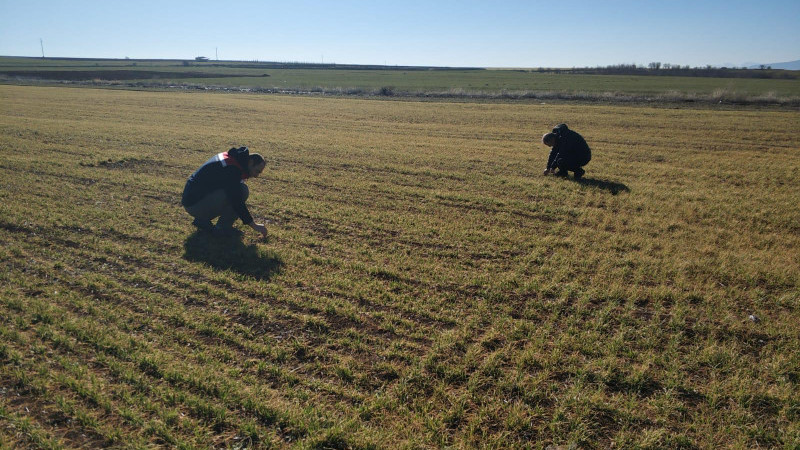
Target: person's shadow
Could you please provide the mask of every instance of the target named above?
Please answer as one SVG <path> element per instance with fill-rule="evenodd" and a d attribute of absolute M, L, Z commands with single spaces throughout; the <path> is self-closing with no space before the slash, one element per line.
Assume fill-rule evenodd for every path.
<path fill-rule="evenodd" d="M 259 249 L 255 244 L 246 245 L 241 241 L 241 236 L 221 237 L 216 237 L 206 232 L 196 231 L 185 240 L 183 258 L 188 261 L 205 263 L 217 270 L 231 270 L 243 275 L 252 277 L 258 280 L 269 280 L 273 274 L 280 272 L 283 263 L 280 257 L 274 253 Z"/>
<path fill-rule="evenodd" d="M 611 181 L 588 178 L 580 178 L 582 179 L 576 180 L 576 182 L 583 185 L 590 186 L 609 191 L 612 195 L 616 195 L 620 192 L 630 192 L 630 190 L 625 184 Z"/>

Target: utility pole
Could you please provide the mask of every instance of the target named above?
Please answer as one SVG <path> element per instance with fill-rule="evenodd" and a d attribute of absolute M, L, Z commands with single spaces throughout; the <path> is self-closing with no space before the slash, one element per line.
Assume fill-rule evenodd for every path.
<path fill-rule="evenodd" d="M 41 37 L 40 39 L 40 43 L 42 54 L 42 58 L 45 58 L 43 47 L 43 41 Z"/>

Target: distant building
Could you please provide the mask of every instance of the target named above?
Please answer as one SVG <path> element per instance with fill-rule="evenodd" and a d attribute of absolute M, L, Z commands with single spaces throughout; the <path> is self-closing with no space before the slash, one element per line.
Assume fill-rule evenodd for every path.
<path fill-rule="evenodd" d="M 197 61 L 209 61 L 209 57 L 199 56 L 194 59 Z"/>

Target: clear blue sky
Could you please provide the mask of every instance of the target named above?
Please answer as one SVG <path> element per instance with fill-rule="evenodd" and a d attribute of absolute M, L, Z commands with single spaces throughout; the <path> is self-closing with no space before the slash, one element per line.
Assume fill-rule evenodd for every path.
<path fill-rule="evenodd" d="M 781 62 L 800 59 L 800 0 L 707 0 L 505 1 L 416 1 L 331 1 L 309 0 L 257 1 L 150 1 L 119 2 L 111 0 L 0 0 L 0 55 L 41 56 L 40 37 L 47 57 L 75 57 L 188 59 L 200 56 L 222 59 L 370 64 L 505 67 L 575 67 L 628 63 L 647 64 L 655 61 L 694 66 Z"/>

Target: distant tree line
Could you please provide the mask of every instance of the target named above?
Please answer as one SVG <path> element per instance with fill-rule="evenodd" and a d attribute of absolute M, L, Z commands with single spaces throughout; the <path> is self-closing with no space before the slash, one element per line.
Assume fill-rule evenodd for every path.
<path fill-rule="evenodd" d="M 757 69 L 718 67 L 709 65 L 702 67 L 691 67 L 687 65 L 682 66 L 675 64 L 656 62 L 651 62 L 647 66 L 632 64 L 620 64 L 604 66 L 566 69 L 538 68 L 533 71 L 540 72 L 583 74 L 630 75 L 675 76 L 730 78 L 794 79 L 800 78 L 800 71 L 782 70 L 773 70 L 770 66 L 762 65 Z"/>

